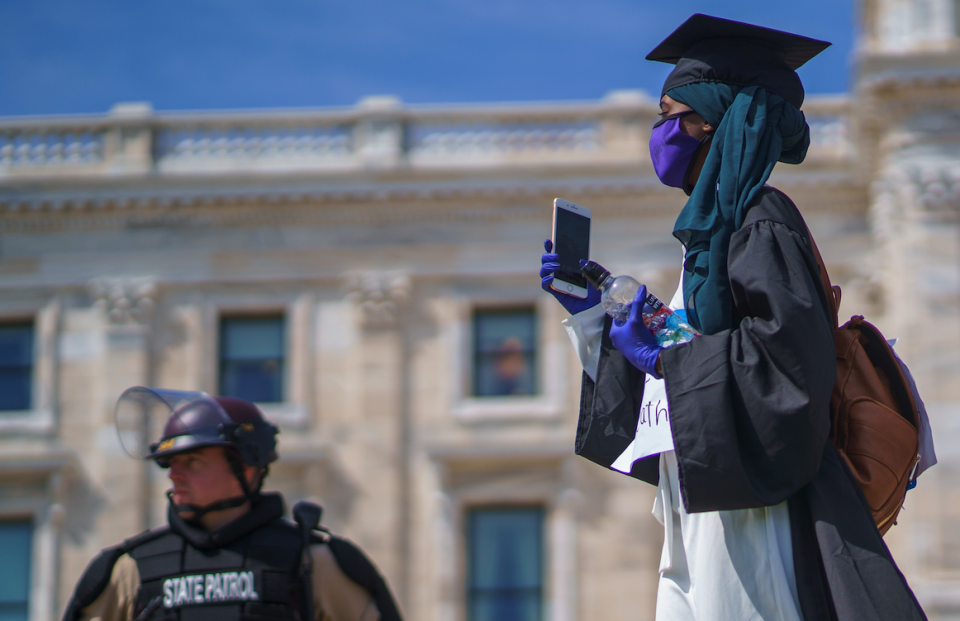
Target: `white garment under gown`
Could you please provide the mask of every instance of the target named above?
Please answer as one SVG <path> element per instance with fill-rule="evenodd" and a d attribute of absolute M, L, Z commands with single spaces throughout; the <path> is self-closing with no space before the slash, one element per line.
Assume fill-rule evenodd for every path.
<path fill-rule="evenodd" d="M 689 514 L 685 511 L 681 500 L 675 451 L 660 454 L 660 474 L 653 514 L 664 527 L 664 543 L 659 567 L 660 575 L 656 611 L 657 621 L 801 621 L 793 564 L 791 535 L 787 502 L 764 508 Z M 563 321 L 585 371 L 592 379 L 596 379 L 605 313 L 598 305 Z M 675 310 L 683 307 L 682 283 L 669 306 Z"/>

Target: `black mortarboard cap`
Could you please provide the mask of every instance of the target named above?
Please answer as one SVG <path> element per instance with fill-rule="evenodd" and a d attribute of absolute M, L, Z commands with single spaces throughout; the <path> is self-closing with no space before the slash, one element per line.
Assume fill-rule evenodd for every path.
<path fill-rule="evenodd" d="M 799 107 L 803 103 L 804 91 L 795 70 L 828 47 L 830 43 L 790 33 L 696 13 L 686 21 L 647 55 L 646 59 L 677 65 L 664 84 L 663 93 L 679 86 L 701 82 L 718 82 L 742 86 L 760 86 Z"/>

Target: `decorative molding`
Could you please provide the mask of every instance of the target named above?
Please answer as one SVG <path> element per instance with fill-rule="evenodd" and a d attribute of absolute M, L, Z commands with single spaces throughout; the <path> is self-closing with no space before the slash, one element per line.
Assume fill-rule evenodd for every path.
<path fill-rule="evenodd" d="M 218 174 L 272 176 L 302 172 L 338 174 L 376 169 L 436 171 L 458 169 L 512 168 L 519 163 L 528 166 L 634 164 L 647 163 L 645 139 L 658 111 L 656 102 L 640 90 L 615 93 L 600 101 L 533 104 L 452 106 L 405 106 L 396 99 L 369 99 L 348 110 L 181 113 L 154 113 L 148 104 L 120 105 L 106 116 L 0 119 L 0 185 L 40 179 L 75 183 L 79 178 L 100 179 L 108 186 L 118 177 L 182 178 Z M 841 97 L 813 97 L 803 107 L 810 118 L 849 115 L 848 99 Z M 66 204 L 83 192 L 67 192 Z M 826 132 L 827 140 L 835 140 L 836 132 Z"/>
<path fill-rule="evenodd" d="M 916 189 L 918 201 L 917 206 L 923 211 L 929 213 L 939 213 L 958 210 L 960 206 L 960 162 L 951 162 L 941 166 L 933 166 L 917 168 L 911 171 L 911 179 Z"/>
<path fill-rule="evenodd" d="M 184 113 L 154 113 L 140 104 L 138 114 L 0 120 L 0 232 L 204 226 L 251 226 L 313 223 L 362 225 L 431 220 L 509 220 L 542 215 L 534 206 L 559 195 L 597 203 L 607 199 L 619 204 L 617 213 L 651 213 L 674 208 L 675 203 L 656 178 L 645 153 L 646 125 L 654 120 L 656 102 L 638 92 L 614 94 L 598 102 L 430 107 L 363 103 L 348 110 Z M 847 118 L 852 107 L 848 97 L 813 97 L 803 105 L 814 137 L 808 165 L 781 177 L 792 187 L 822 188 L 856 185 Z M 100 136 L 94 160 L 62 157 L 74 136 Z M 392 177 L 368 170 L 393 166 Z M 126 150 L 126 135 L 138 137 Z M 381 125 L 391 131 L 376 133 Z"/>
<path fill-rule="evenodd" d="M 586 176 L 581 169 L 577 174 L 556 178 L 530 177 L 523 179 L 480 179 L 451 182 L 411 182 L 265 186 L 251 187 L 223 186 L 200 189 L 187 188 L 147 189 L 140 192 L 103 190 L 95 193 L 76 192 L 0 195 L 0 211 L 6 211 L 0 227 L 9 226 L 14 218 L 35 218 L 41 214 L 55 214 L 59 222 L 67 212 L 77 218 L 122 217 L 126 222 L 131 217 L 146 217 L 150 214 L 183 214 L 185 209 L 214 208 L 218 210 L 259 206 L 274 213 L 284 207 L 323 204 L 338 204 L 363 202 L 383 204 L 457 200 L 501 200 L 536 196 L 542 193 L 563 192 L 569 194 L 630 194 L 664 190 L 653 174 L 643 176 L 610 174 L 602 176 Z"/>
<path fill-rule="evenodd" d="M 585 201 L 593 207 L 606 203 L 606 212 L 626 215 L 647 214 L 678 210 L 683 199 L 663 186 L 653 174 L 612 174 L 591 176 L 581 173 L 567 176 L 461 180 L 456 182 L 415 182 L 239 188 L 221 187 L 201 192 L 187 189 L 175 194 L 173 190 L 140 197 L 118 192 L 90 196 L 0 197 L 0 209 L 7 208 L 0 221 L 0 231 L 127 229 L 165 227 L 295 225 L 386 224 L 397 222 L 480 220 L 503 221 L 540 217 L 556 195 Z M 780 187 L 828 194 L 837 189 L 864 189 L 853 170 L 834 167 L 823 171 L 815 161 L 808 166 L 778 168 L 772 181 Z M 863 206 L 851 205 L 848 209 L 863 210 Z"/>
<path fill-rule="evenodd" d="M 365 272 L 345 274 L 347 294 L 346 299 L 354 303 L 359 310 L 361 325 L 366 328 L 385 328 L 398 326 L 400 311 L 409 299 L 411 290 L 411 279 L 407 274 L 396 272 L 379 273 Z"/>
<path fill-rule="evenodd" d="M 295 164 L 317 158 L 323 159 L 345 155 L 351 151 L 351 137 L 349 131 L 341 126 L 317 126 L 301 128 L 269 127 L 262 126 L 232 127 L 203 126 L 180 128 L 174 127 L 161 129 L 157 135 L 157 157 L 160 167 L 169 167 L 176 161 L 182 161 L 184 166 L 194 166 L 205 161 L 217 159 L 236 164 L 259 159 L 268 159 Z"/>
<path fill-rule="evenodd" d="M 881 174 L 871 188 L 874 197 L 871 211 L 875 220 L 879 223 L 885 223 L 884 235 L 892 233 L 893 222 L 911 213 L 928 214 L 940 214 L 960 211 L 960 161 L 948 161 L 907 164 L 899 163 L 889 166 L 885 174 Z"/>
<path fill-rule="evenodd" d="M 79 165 L 101 162 L 104 158 L 104 134 L 100 132 L 64 130 L 54 132 L 43 132 L 39 131 L 8 134 L 0 134 L 0 171 L 8 170 L 17 167 L 57 167 Z"/>
<path fill-rule="evenodd" d="M 524 152 L 595 151 L 602 148 L 601 125 L 598 120 L 586 120 L 581 122 L 549 123 L 537 123 L 525 122 L 498 125 L 489 123 L 433 124 L 421 124 L 409 136 L 411 156 L 451 158 L 468 160 L 472 157 Z"/>
<path fill-rule="evenodd" d="M 924 70 L 895 70 L 864 76 L 857 85 L 860 121 L 868 124 L 889 125 L 919 114 L 927 115 L 935 111 L 955 111 L 960 103 L 960 71 L 955 68 L 937 68 Z"/>
<path fill-rule="evenodd" d="M 90 292 L 96 299 L 95 306 L 103 312 L 110 325 L 116 326 L 129 325 L 148 325 L 152 316 L 157 290 L 154 279 L 147 277 L 142 278 L 97 278 L 90 282 Z"/>

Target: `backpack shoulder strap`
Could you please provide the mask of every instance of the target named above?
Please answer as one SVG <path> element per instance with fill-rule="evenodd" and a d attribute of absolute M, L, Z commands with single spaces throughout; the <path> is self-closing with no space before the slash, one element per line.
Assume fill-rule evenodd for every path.
<path fill-rule="evenodd" d="M 169 531 L 168 526 L 146 531 L 136 536 L 126 540 L 121 544 L 104 549 L 89 563 L 77 585 L 64 613 L 63 621 L 77 621 L 83 609 L 93 603 L 103 592 L 109 583 L 114 567 L 121 556 L 129 552 L 140 545 L 158 538 Z"/>

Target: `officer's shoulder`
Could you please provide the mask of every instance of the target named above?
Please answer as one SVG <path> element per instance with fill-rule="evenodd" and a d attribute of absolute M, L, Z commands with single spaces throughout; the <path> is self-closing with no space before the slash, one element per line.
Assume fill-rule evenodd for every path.
<path fill-rule="evenodd" d="M 95 574 L 106 573 L 106 577 L 102 578 L 98 574 L 96 578 L 104 580 L 104 587 L 115 564 L 124 554 L 135 553 L 148 544 L 162 539 L 171 532 L 169 526 L 165 525 L 152 529 L 146 530 L 139 534 L 124 540 L 119 544 L 103 549 L 100 553 L 90 564 L 84 574 L 84 579 L 89 574 Z"/>
<path fill-rule="evenodd" d="M 385 581 L 376 566 L 364 552 L 355 544 L 348 539 L 330 533 L 324 530 L 312 532 L 312 546 L 322 545 L 327 548 L 339 568 L 347 577 L 370 593 L 377 607 L 382 621 L 401 621 L 399 610 Z"/>
<path fill-rule="evenodd" d="M 145 531 L 118 544 L 104 549 L 89 563 L 77 585 L 71 599 L 65 619 L 73 618 L 82 610 L 94 602 L 106 588 L 110 581 L 115 566 L 120 558 L 125 554 L 133 552 L 146 544 L 160 539 L 170 531 L 168 525 Z"/>
<path fill-rule="evenodd" d="M 343 573 L 353 581 L 369 590 L 373 591 L 378 581 L 382 580 L 376 567 L 366 554 L 355 544 L 348 539 L 330 533 L 324 530 L 311 532 L 311 547 L 322 546 L 327 548 Z"/>

